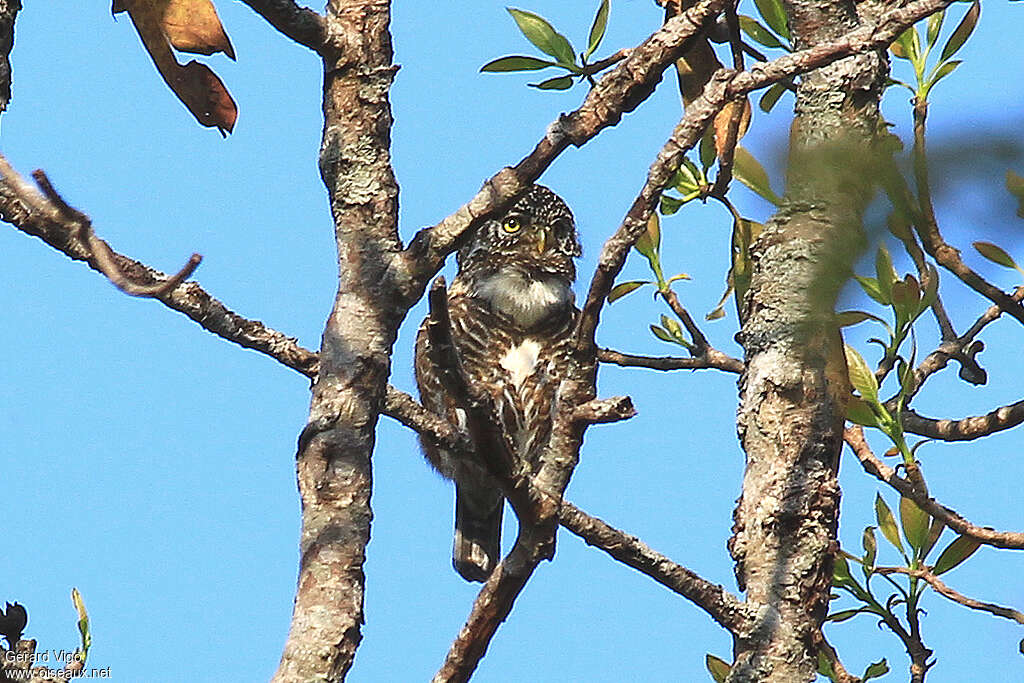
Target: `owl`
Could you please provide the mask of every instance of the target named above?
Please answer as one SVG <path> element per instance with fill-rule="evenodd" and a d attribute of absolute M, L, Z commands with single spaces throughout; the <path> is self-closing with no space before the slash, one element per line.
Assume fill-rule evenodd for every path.
<path fill-rule="evenodd" d="M 471 386 L 491 399 L 501 429 L 518 463 L 534 464 L 550 435 L 555 404 L 570 349 L 572 330 L 578 314 L 572 289 L 576 273 L 574 258 L 582 254 L 573 216 L 564 201 L 548 188 L 534 184 L 502 217 L 484 222 L 457 253 L 458 272 L 447 294 L 453 346 Z M 502 491 L 488 474 L 482 460 L 461 461 L 423 441 L 423 449 L 432 466 L 455 483 L 455 521 L 453 564 L 458 573 L 468 581 L 485 581 L 500 559 L 500 536 L 504 502 Z M 444 388 L 427 348 L 426 320 L 417 337 L 415 360 L 416 379 L 423 406 L 465 429 L 467 414 Z"/>

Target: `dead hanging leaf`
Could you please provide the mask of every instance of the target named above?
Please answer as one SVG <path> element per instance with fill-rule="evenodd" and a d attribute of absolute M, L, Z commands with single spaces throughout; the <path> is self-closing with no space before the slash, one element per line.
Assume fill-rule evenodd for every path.
<path fill-rule="evenodd" d="M 737 107 L 743 107 L 740 118 L 735 138 L 733 142 L 734 145 L 742 139 L 749 127 L 752 109 L 748 97 L 740 101 L 734 101 L 727 104 L 716 116 L 714 120 L 714 137 L 716 153 L 721 159 L 726 145 L 727 133 L 732 116 Z"/>
<path fill-rule="evenodd" d="M 210 0 L 113 0 L 112 13 L 128 12 L 144 46 L 167 84 L 203 126 L 215 127 L 224 135 L 232 130 L 237 118 L 237 107 L 221 80 L 206 66 L 196 61 L 180 64 L 174 54 L 172 47 L 184 52 L 207 55 L 222 52 L 234 60 L 234 51 Z"/>

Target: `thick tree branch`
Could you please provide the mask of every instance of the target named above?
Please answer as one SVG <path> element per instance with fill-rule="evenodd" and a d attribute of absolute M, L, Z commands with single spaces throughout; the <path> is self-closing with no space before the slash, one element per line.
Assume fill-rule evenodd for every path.
<path fill-rule="evenodd" d="M 241 0 L 247 5 L 267 20 L 274 28 L 287 37 L 319 54 L 325 54 L 327 39 L 324 17 L 313 10 L 299 5 L 293 0 Z"/>
<path fill-rule="evenodd" d="M 702 357 L 694 358 L 672 357 L 653 357 L 622 353 L 612 349 L 600 348 L 598 352 L 598 359 L 603 363 L 615 364 L 624 367 L 640 367 L 665 371 L 685 369 L 693 370 L 700 369 L 715 369 L 737 374 L 742 372 L 744 364 L 740 360 L 726 355 L 712 348 Z"/>
<path fill-rule="evenodd" d="M 652 549 L 636 537 L 616 529 L 600 519 L 589 515 L 567 501 L 563 501 L 559 513 L 560 524 L 592 546 L 599 548 L 615 559 L 639 571 L 694 603 L 718 623 L 734 634 L 739 633 L 747 622 L 743 603 L 721 586 L 710 582 Z"/>
<path fill-rule="evenodd" d="M 934 419 L 921 416 L 912 410 L 905 410 L 902 415 L 902 422 L 905 431 L 927 437 L 947 441 L 963 441 L 972 440 L 1014 427 L 1024 422 L 1024 400 L 999 408 L 984 415 L 963 418 L 959 420 L 941 419 Z"/>
<path fill-rule="evenodd" d="M 1024 549 L 1024 532 L 1001 532 L 988 527 L 979 527 L 929 496 L 908 479 L 901 477 L 891 468 L 876 457 L 865 440 L 862 428 L 857 426 L 847 428 L 844 433 L 844 439 L 858 459 L 865 471 L 891 486 L 902 495 L 912 500 L 924 511 L 961 535 L 967 536 L 981 543 L 999 548 L 1020 550 Z"/>
<path fill-rule="evenodd" d="M 973 599 L 962 594 L 949 587 L 928 569 L 909 569 L 905 567 L 877 567 L 875 571 L 881 574 L 903 574 L 924 580 L 940 594 L 952 601 L 972 609 L 983 611 L 1024 624 L 1024 614 L 1015 609 Z"/>

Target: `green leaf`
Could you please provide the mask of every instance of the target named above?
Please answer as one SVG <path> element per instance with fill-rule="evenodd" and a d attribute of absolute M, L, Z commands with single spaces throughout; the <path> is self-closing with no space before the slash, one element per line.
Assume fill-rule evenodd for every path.
<path fill-rule="evenodd" d="M 724 683 L 732 667 L 723 660 L 709 653 L 708 652 L 705 659 L 707 668 L 713 679 L 718 683 Z"/>
<path fill-rule="evenodd" d="M 893 265 L 891 257 L 884 245 L 880 246 L 876 254 L 875 264 L 878 286 L 884 297 L 891 300 L 892 296 L 892 284 L 897 281 L 898 277 Z"/>
<path fill-rule="evenodd" d="M 77 624 L 80 634 L 82 646 L 81 648 L 82 654 L 81 660 L 83 665 L 87 656 L 92 643 L 89 619 L 87 611 L 80 593 L 77 589 L 73 587 L 71 594 L 72 601 L 79 617 Z"/>
<path fill-rule="evenodd" d="M 945 15 L 945 10 L 943 10 L 930 15 L 927 21 L 927 44 L 930 49 L 935 43 L 941 30 Z"/>
<path fill-rule="evenodd" d="M 1024 218 L 1024 178 L 1010 170 L 1006 172 L 1006 189 L 1017 198 L 1019 203 L 1017 211 L 1018 217 Z"/>
<path fill-rule="evenodd" d="M 1019 267 L 1006 251 L 996 245 L 989 242 L 977 241 L 973 243 L 974 248 L 985 258 L 997 264 L 1007 268 L 1015 269 Z"/>
<path fill-rule="evenodd" d="M 676 339 L 667 331 L 656 325 L 651 324 L 650 327 L 651 332 L 660 340 L 671 343 L 678 343 Z"/>
<path fill-rule="evenodd" d="M 858 608 L 856 609 L 852 609 L 844 610 L 827 615 L 826 621 L 835 623 L 839 623 L 847 620 L 863 612 L 863 609 Z"/>
<path fill-rule="evenodd" d="M 842 585 L 852 583 L 853 579 L 850 571 L 848 562 L 842 554 L 836 554 L 834 559 L 833 574 L 833 583 L 837 585 Z"/>
<path fill-rule="evenodd" d="M 685 273 L 680 273 L 673 276 L 668 279 L 666 283 L 670 283 L 681 280 L 692 280 L 691 276 Z"/>
<path fill-rule="evenodd" d="M 899 534 L 894 515 L 889 507 L 882 498 L 880 494 L 876 494 L 875 506 L 876 516 L 879 528 L 887 540 L 904 554 L 904 549 Z"/>
<path fill-rule="evenodd" d="M 740 29 L 751 39 L 764 46 L 770 48 L 782 48 L 783 44 L 766 28 L 760 24 L 754 19 L 745 15 L 739 15 L 739 21 Z"/>
<path fill-rule="evenodd" d="M 769 88 L 765 92 L 761 97 L 759 101 L 759 107 L 763 112 L 768 113 L 773 109 L 777 102 L 787 90 L 786 86 L 781 83 L 776 83 Z"/>
<path fill-rule="evenodd" d="M 529 86 L 543 90 L 568 90 L 573 84 L 573 80 L 571 76 L 562 76 L 548 79 L 539 83 L 534 83 L 528 84 Z"/>
<path fill-rule="evenodd" d="M 883 658 L 882 660 L 871 664 L 866 668 L 860 680 L 864 682 L 874 678 L 879 678 L 890 671 L 887 661 Z"/>
<path fill-rule="evenodd" d="M 977 550 L 980 545 L 978 541 L 965 536 L 960 536 L 948 545 L 941 554 L 932 569 L 933 574 L 939 575 L 949 571 L 957 566 L 967 559 Z"/>
<path fill-rule="evenodd" d="M 673 337 L 676 341 L 683 341 L 684 337 L 680 323 L 673 319 L 667 318 L 669 317 L 663 314 L 659 317 L 663 328 L 667 330 Z"/>
<path fill-rule="evenodd" d="M 660 248 L 660 241 L 661 237 L 660 228 L 660 221 L 656 213 L 652 213 L 648 221 L 646 230 L 635 243 L 636 250 L 650 260 L 655 259 Z"/>
<path fill-rule="evenodd" d="M 967 40 L 976 27 L 980 15 L 981 7 L 980 0 L 975 0 L 948 40 L 941 53 L 940 61 L 945 61 L 955 54 L 963 45 Z"/>
<path fill-rule="evenodd" d="M 551 66 L 556 66 L 555 62 L 538 59 L 533 57 L 514 55 L 496 59 L 484 65 L 480 70 L 482 72 L 503 72 L 530 71 L 542 69 Z"/>
<path fill-rule="evenodd" d="M 937 68 L 928 86 L 928 90 L 929 90 L 942 79 L 954 71 L 962 62 L 962 60 L 952 60 L 943 64 Z"/>
<path fill-rule="evenodd" d="M 945 523 L 943 521 L 933 518 L 930 526 L 928 538 L 924 546 L 922 547 L 920 556 L 922 560 L 926 558 L 937 542 L 941 535 L 945 527 Z"/>
<path fill-rule="evenodd" d="M 699 158 L 705 173 L 713 164 L 717 156 L 717 152 L 714 143 L 714 130 L 713 126 L 709 126 L 702 137 L 699 146 Z"/>
<path fill-rule="evenodd" d="M 867 320 L 872 320 L 887 326 L 887 324 L 883 319 L 875 315 L 863 311 L 855 310 L 840 312 L 836 314 L 836 322 L 839 327 L 846 327 L 858 324 Z"/>
<path fill-rule="evenodd" d="M 928 539 L 931 517 L 912 500 L 901 496 L 900 507 L 901 523 L 904 535 L 913 548 L 919 550 L 923 548 Z"/>
<path fill-rule="evenodd" d="M 870 427 L 879 427 L 880 423 L 879 418 L 867 403 L 861 399 L 853 396 L 849 401 L 847 408 L 846 419 L 858 425 Z"/>
<path fill-rule="evenodd" d="M 772 189 L 767 174 L 761 164 L 743 147 L 736 146 L 734 156 L 734 177 L 740 181 L 760 196 L 775 205 L 781 205 L 782 200 Z"/>
<path fill-rule="evenodd" d="M 672 215 L 678 211 L 686 202 L 682 199 L 669 195 L 663 195 L 660 197 L 659 210 L 662 215 Z"/>
<path fill-rule="evenodd" d="M 575 64 L 575 53 L 569 41 L 555 30 L 551 24 L 544 18 L 534 13 L 512 8 L 506 8 L 524 35 L 531 43 L 545 53 L 556 58 L 560 64 L 569 65 Z"/>
<path fill-rule="evenodd" d="M 831 663 L 822 650 L 819 650 L 817 654 L 817 673 L 827 678 L 834 683 L 839 679 L 835 672 Z"/>
<path fill-rule="evenodd" d="M 588 46 L 583 59 L 589 58 L 596 50 L 600 44 L 605 34 L 610 9 L 609 0 L 602 0 L 591 27 L 588 40 Z"/>
<path fill-rule="evenodd" d="M 874 532 L 875 526 L 869 526 L 864 529 L 862 536 L 862 545 L 865 551 L 863 558 L 863 562 L 866 570 L 872 569 L 875 565 L 875 560 L 877 556 L 877 541 Z"/>
<path fill-rule="evenodd" d="M 787 16 L 781 4 L 780 0 L 754 0 L 756 6 L 762 17 L 771 29 L 786 39 L 790 39 Z"/>
<path fill-rule="evenodd" d="M 699 182 L 697 178 L 698 171 L 694 165 L 693 167 L 684 163 L 676 170 L 669 183 L 683 194 L 688 194 L 695 190 L 699 189 Z"/>
<path fill-rule="evenodd" d="M 859 392 L 862 398 L 871 403 L 878 403 L 878 383 L 874 373 L 867 365 L 860 353 L 848 344 L 844 346 L 851 386 Z"/>
<path fill-rule="evenodd" d="M 912 60 L 916 60 L 918 55 L 914 46 L 916 42 L 916 30 L 912 25 L 890 45 L 890 50 L 897 58 Z"/>
<path fill-rule="evenodd" d="M 650 284 L 650 281 L 628 281 L 617 284 L 608 294 L 607 300 L 609 304 L 625 296 L 646 284 Z"/>
<path fill-rule="evenodd" d="M 891 297 L 884 295 L 880 287 L 877 279 L 858 276 L 855 275 L 854 278 L 860 285 L 867 295 L 877 302 L 883 305 L 891 305 Z"/>

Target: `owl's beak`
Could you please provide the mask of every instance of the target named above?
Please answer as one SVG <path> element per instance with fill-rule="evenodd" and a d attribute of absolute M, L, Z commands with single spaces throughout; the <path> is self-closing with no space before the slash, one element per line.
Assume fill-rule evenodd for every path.
<path fill-rule="evenodd" d="M 545 250 L 547 241 L 548 231 L 549 230 L 547 226 L 541 226 L 538 230 L 537 242 L 538 254 L 543 255 Z"/>

